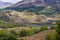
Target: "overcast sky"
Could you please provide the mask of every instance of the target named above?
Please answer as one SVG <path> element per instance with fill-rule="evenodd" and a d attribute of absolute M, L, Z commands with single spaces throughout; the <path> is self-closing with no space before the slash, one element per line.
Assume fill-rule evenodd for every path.
<path fill-rule="evenodd" d="M 14 3 L 21 1 L 22 0 L 0 0 L 1 1 L 7 2 Z"/>

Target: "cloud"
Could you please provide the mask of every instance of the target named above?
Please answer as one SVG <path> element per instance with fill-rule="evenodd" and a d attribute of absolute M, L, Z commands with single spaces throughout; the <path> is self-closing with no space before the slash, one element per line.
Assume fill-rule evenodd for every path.
<path fill-rule="evenodd" d="M 22 0 L 0 0 L 1 1 L 7 2 L 14 3 L 21 1 Z"/>

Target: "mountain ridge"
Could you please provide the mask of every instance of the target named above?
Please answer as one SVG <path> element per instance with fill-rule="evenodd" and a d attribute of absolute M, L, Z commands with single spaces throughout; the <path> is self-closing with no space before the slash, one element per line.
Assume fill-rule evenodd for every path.
<path fill-rule="evenodd" d="M 20 11 L 21 12 L 26 10 L 30 11 L 28 10 L 35 11 L 35 10 L 38 11 L 36 10 L 37 8 L 40 9 L 42 7 L 44 9 L 43 7 L 51 6 L 56 9 L 56 10 L 60 10 L 60 8 L 59 4 L 60 6 L 60 1 L 58 0 L 23 0 L 19 2 L 5 9 L 13 10 Z M 19 9 L 20 9 L 21 10 L 19 10 Z M 58 9 L 58 8 L 59 8 L 59 9 Z"/>

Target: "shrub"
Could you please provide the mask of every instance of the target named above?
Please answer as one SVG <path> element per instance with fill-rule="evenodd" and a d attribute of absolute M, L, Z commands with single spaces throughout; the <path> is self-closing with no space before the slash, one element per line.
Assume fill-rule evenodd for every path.
<path fill-rule="evenodd" d="M 51 30 L 56 29 L 56 27 L 52 26 L 48 29 L 53 29 Z"/>
<path fill-rule="evenodd" d="M 17 40 L 17 37 L 10 33 L 12 32 L 5 30 L 0 30 L 0 40 Z"/>
<path fill-rule="evenodd" d="M 46 40 L 56 40 L 56 32 L 55 32 L 48 34 L 46 38 Z"/>
<path fill-rule="evenodd" d="M 40 31 L 48 30 L 48 28 L 45 24 L 40 27 Z"/>
<path fill-rule="evenodd" d="M 32 30 L 35 35 L 37 33 L 40 32 L 40 27 L 36 28 L 37 27 L 33 27 L 29 30 Z"/>
<path fill-rule="evenodd" d="M 20 32 L 20 37 L 29 36 L 34 34 L 33 30 L 27 29 L 25 29 Z"/>
<path fill-rule="evenodd" d="M 27 32 L 24 30 L 23 29 L 20 33 L 20 37 L 22 37 L 27 36 Z"/>

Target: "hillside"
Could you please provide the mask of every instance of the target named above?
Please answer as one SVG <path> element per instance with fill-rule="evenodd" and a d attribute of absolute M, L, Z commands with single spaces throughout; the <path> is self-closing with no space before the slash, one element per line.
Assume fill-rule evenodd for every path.
<path fill-rule="evenodd" d="M 37 12 L 44 9 L 45 7 L 50 6 L 53 8 L 55 8 L 56 11 L 59 11 L 60 9 L 60 5 L 59 7 L 60 3 L 60 0 L 23 0 L 7 8 L 6 9 L 19 11 L 22 12 L 23 11 L 27 11 L 25 10 L 30 11 Z"/>
<path fill-rule="evenodd" d="M 27 12 L 26 10 L 25 12 L 18 12 L 13 10 L 9 10 L 9 11 L 8 10 L 0 11 L 0 19 L 8 22 L 12 22 L 12 23 L 19 23 L 20 24 L 20 23 L 42 23 L 42 22 L 48 22 L 49 20 L 57 20 L 57 17 L 59 17 L 60 14 L 57 14 L 57 15 L 56 14 L 51 14 L 51 13 L 50 14 L 46 14 L 45 12 L 48 12 L 49 13 L 48 11 L 45 11 L 43 14 L 36 15 L 34 12 Z M 41 11 L 41 12 L 43 12 Z M 43 11 L 44 11 L 44 10 Z M 45 13 L 45 14 L 44 14 Z M 51 14 L 51 15 L 50 14 Z M 49 15 L 49 16 L 48 16 Z M 53 17 L 54 16 L 54 17 Z"/>
<path fill-rule="evenodd" d="M 21 39 L 28 40 L 46 40 L 47 33 L 48 34 L 54 32 L 54 30 L 46 30 L 44 31 L 43 31 L 31 36 L 24 37 Z M 18 39 L 20 39 L 19 37 Z"/>

